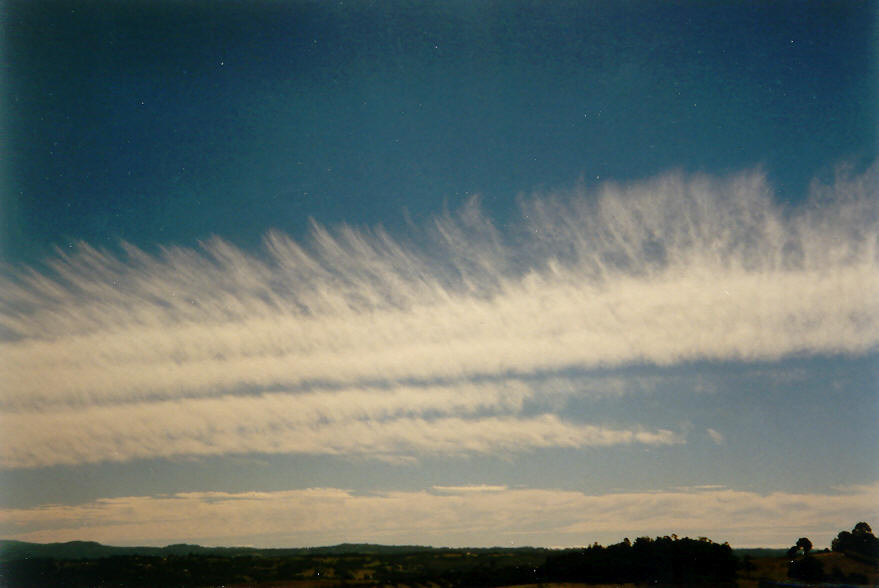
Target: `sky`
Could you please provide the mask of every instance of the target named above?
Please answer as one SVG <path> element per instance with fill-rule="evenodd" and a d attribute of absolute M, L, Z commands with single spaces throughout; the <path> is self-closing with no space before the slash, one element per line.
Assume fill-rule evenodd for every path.
<path fill-rule="evenodd" d="M 0 538 L 43 542 L 90 540 L 117 545 L 203 544 L 295 547 L 353 542 L 447 546 L 572 546 L 673 533 L 744 546 L 787 547 L 806 535 L 820 548 L 861 520 L 879 525 L 879 122 L 877 3 L 859 2 L 302 2 L 13 1 L 0 4 L 2 77 L 0 200 Z"/>

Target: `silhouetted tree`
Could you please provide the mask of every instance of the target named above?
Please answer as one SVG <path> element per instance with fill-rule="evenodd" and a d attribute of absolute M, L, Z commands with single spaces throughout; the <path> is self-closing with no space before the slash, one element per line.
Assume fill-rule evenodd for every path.
<path fill-rule="evenodd" d="M 858 522 L 851 532 L 841 531 L 838 535 L 832 542 L 832 550 L 855 556 L 862 556 L 875 559 L 879 557 L 879 540 L 874 536 L 870 525 L 865 522 Z"/>
<path fill-rule="evenodd" d="M 851 545 L 851 533 L 847 531 L 842 531 L 838 533 L 836 538 L 832 540 L 831 547 L 832 551 L 839 552 L 843 552 L 847 547 Z"/>
<path fill-rule="evenodd" d="M 811 541 L 805 537 L 800 537 L 797 541 L 795 546 L 799 549 L 803 550 L 804 555 L 808 555 L 813 546 Z"/>
<path fill-rule="evenodd" d="M 728 544 L 719 545 L 705 538 L 697 540 L 688 538 L 676 539 L 667 536 L 654 539 L 639 537 L 633 543 L 628 541 L 605 547 L 596 544 L 585 549 L 567 551 L 549 556 L 544 565 L 537 571 L 540 581 L 602 583 L 632 583 L 643 582 L 682 585 L 716 585 L 731 581 L 735 577 L 737 562 Z"/>

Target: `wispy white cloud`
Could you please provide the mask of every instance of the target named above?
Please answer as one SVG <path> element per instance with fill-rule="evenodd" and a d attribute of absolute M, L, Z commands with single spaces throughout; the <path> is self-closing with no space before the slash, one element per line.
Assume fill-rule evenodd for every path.
<path fill-rule="evenodd" d="M 861 520 L 874 519 L 879 512 L 879 482 L 826 494 L 794 493 L 764 494 L 709 486 L 699 489 L 593 495 L 567 490 L 512 488 L 497 486 L 434 487 L 433 491 L 381 492 L 364 494 L 333 488 L 244 493 L 196 492 L 153 497 L 142 496 L 105 499 L 78 505 L 49 505 L 27 509 L 0 509 L 0 534 L 8 538 L 36 541 L 94 540 L 112 544 L 166 544 L 184 540 L 209 544 L 312 545 L 354 540 L 387 543 L 425 543 L 480 546 L 496 544 L 575 545 L 616 542 L 624 537 L 677 534 L 709 537 L 738 546 L 786 546 L 801 536 L 809 536 L 816 545 L 828 545 L 835 534 Z"/>
<path fill-rule="evenodd" d="M 508 487 L 505 485 L 489 485 L 481 484 L 480 485 L 450 486 L 435 485 L 432 487 L 435 491 L 448 494 L 455 494 L 477 492 L 499 492 L 506 491 Z"/>
<path fill-rule="evenodd" d="M 175 322 L 162 326 L 132 324 L 119 315 L 119 325 L 88 334 L 63 336 L 47 340 L 36 338 L 2 344 L 8 383 L 0 399 L 6 405 L 92 402 L 182 394 L 200 395 L 247 386 L 274 387 L 320 382 L 349 385 L 362 381 L 477 377 L 504 373 L 523 374 L 573 367 L 592 368 L 644 361 L 662 365 L 697 359 L 773 360 L 797 353 L 864 353 L 876 347 L 878 302 L 866 293 L 879 289 L 875 262 L 862 265 L 774 275 L 737 270 L 712 273 L 666 274 L 649 280 L 627 276 L 602 286 L 590 282 L 570 283 L 571 275 L 557 280 L 531 275 L 490 299 L 459 297 L 437 305 L 401 310 L 348 311 L 344 316 L 291 316 L 279 311 L 275 317 Z"/>
<path fill-rule="evenodd" d="M 523 416 L 518 378 L 555 378 L 561 371 L 647 363 L 663 366 L 694 360 L 773 360 L 797 354 L 872 352 L 879 338 L 879 280 L 879 165 L 858 177 L 843 177 L 833 186 L 815 186 L 810 203 L 789 211 L 776 205 L 761 173 L 747 173 L 720 180 L 672 175 L 626 186 L 606 185 L 600 193 L 539 196 L 523 201 L 521 223 L 500 230 L 471 201 L 460 212 L 437 217 L 422 235 L 393 237 L 381 229 L 325 228 L 315 224 L 307 244 L 270 232 L 263 253 L 247 253 L 217 238 L 197 249 L 167 248 L 153 256 L 124 243 L 120 256 L 82 244 L 73 254 L 61 252 L 38 269 L 12 269 L 0 285 L 0 353 L 4 381 L 0 396 L 6 440 L 2 453 L 5 467 L 171 455 L 258 451 L 399 454 L 402 449 L 451 453 L 597 444 L 600 439 L 649 443 L 678 441 L 676 433 L 570 423 L 552 414 Z M 474 383 L 488 380 L 513 382 L 506 392 Z M 81 424 L 79 431 L 62 423 L 66 417 Z"/>
<path fill-rule="evenodd" d="M 0 446 L 0 464 L 9 467 L 33 467 L 106 461 L 125 461 L 138 458 L 255 453 L 325 454 L 388 457 L 418 454 L 440 454 L 451 455 L 512 452 L 551 447 L 602 447 L 627 444 L 670 445 L 684 443 L 683 435 L 669 430 L 626 429 L 573 423 L 547 412 L 530 418 L 517 413 L 478 415 L 478 408 L 506 409 L 522 402 L 515 391 L 471 387 L 469 395 L 459 389 L 398 389 L 387 392 L 322 392 L 307 394 L 271 394 L 94 406 L 82 409 L 10 413 L 1 416 L 0 424 L 10 441 Z"/>
<path fill-rule="evenodd" d="M 710 428 L 706 429 L 706 431 L 709 436 L 716 444 L 721 445 L 725 442 L 725 436 L 721 433 L 714 429 Z"/>

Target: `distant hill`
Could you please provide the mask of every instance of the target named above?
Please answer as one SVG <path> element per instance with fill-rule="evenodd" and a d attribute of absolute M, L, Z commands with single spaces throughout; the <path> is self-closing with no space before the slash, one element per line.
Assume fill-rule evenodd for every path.
<path fill-rule="evenodd" d="M 0 562 L 28 558 L 42 558 L 62 560 L 99 559 L 117 556 L 164 556 L 207 555 L 217 557 L 255 556 L 276 557 L 307 555 L 376 555 L 452 551 L 448 548 L 410 545 L 391 546 L 363 543 L 346 543 L 330 546 L 291 548 L 213 547 L 208 547 L 192 544 L 175 544 L 162 547 L 152 547 L 142 546 L 126 547 L 110 546 L 88 541 L 78 541 L 42 544 L 10 540 L 0 540 Z M 527 551 L 548 551 L 541 548 L 470 548 L 470 552 Z"/>
<path fill-rule="evenodd" d="M 161 555 L 162 548 L 140 547 L 120 547 L 106 546 L 96 542 L 84 541 L 74 541 L 63 543 L 52 543 L 46 544 L 34 543 L 11 540 L 0 540 L 0 561 L 6 561 L 25 558 L 46 558 L 66 560 L 73 559 L 95 559 L 123 555 Z"/>
<path fill-rule="evenodd" d="M 748 556 L 752 558 L 772 558 L 785 556 L 788 550 L 783 548 L 734 548 L 733 551 L 734 555 L 741 558 Z"/>
<path fill-rule="evenodd" d="M 162 547 L 137 546 L 131 547 L 111 546 L 89 541 L 76 541 L 44 544 L 0 539 L 0 561 L 28 558 L 47 558 L 63 560 L 96 559 L 127 555 L 152 556 L 183 555 L 208 555 L 220 557 L 255 556 L 276 557 L 302 555 L 402 554 L 401 553 L 450 551 L 451 548 L 410 545 L 384 545 L 364 543 L 345 543 L 329 546 L 289 548 L 215 547 L 206 547 L 195 544 L 175 544 Z M 785 555 L 787 549 L 763 548 L 739 548 L 732 551 L 738 557 L 749 556 L 753 558 L 778 557 Z M 489 548 L 469 548 L 470 552 L 505 551 L 551 551 L 550 549 L 525 547 L 514 548 L 493 547 Z"/>

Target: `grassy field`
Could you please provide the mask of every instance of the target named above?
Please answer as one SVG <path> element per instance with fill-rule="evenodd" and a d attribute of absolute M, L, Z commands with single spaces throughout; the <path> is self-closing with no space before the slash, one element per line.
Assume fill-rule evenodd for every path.
<path fill-rule="evenodd" d="M 379 564 L 378 558 L 373 562 L 369 562 L 365 568 L 353 571 L 358 579 L 348 580 L 342 584 L 334 573 L 318 579 L 314 578 L 277 582 L 229 584 L 226 588 L 327 588 L 337 586 L 381 588 L 440 588 L 443 584 L 429 581 L 421 582 L 379 585 L 370 581 L 370 571 Z M 735 585 L 739 588 L 759 588 L 761 580 L 783 583 L 792 582 L 787 576 L 789 560 L 787 557 L 766 557 L 750 559 L 753 566 L 750 570 L 743 570 L 739 572 Z M 860 574 L 867 579 L 865 586 L 879 586 L 879 567 L 847 557 L 839 553 L 818 553 L 813 556 L 821 563 L 826 574 L 830 576 L 835 572 L 850 578 L 853 574 Z M 556 583 L 543 583 L 521 584 L 511 585 L 503 588 L 644 588 L 649 584 L 612 584 Z M 842 583 L 828 578 L 825 583 L 839 585 Z M 443 559 L 450 560 L 461 559 L 462 555 L 455 557 L 447 557 Z M 302 573 L 314 573 L 313 568 Z M 332 561 L 325 561 L 328 568 Z"/>
<path fill-rule="evenodd" d="M 832 575 L 835 569 L 845 576 L 860 574 L 867 578 L 867 586 L 879 586 L 879 570 L 877 566 L 853 559 L 840 553 L 831 552 L 827 553 L 817 553 L 812 555 L 822 564 L 825 574 Z M 787 576 L 789 559 L 785 557 L 778 558 L 756 558 L 751 560 L 755 569 L 748 571 L 740 571 L 737 583 L 740 588 L 758 588 L 760 579 L 765 579 L 777 582 L 783 582 L 790 581 Z M 826 583 L 834 583 L 833 579 L 828 579 Z"/>

